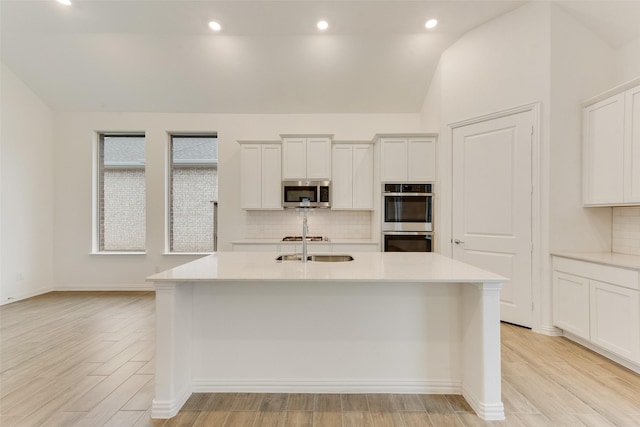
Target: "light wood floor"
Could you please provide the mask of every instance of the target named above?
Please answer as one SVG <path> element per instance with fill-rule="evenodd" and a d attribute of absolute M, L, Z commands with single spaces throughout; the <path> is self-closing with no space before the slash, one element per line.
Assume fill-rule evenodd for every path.
<path fill-rule="evenodd" d="M 543 336 L 508 324 L 502 324 L 503 397 L 507 420 L 500 422 L 482 422 L 459 395 L 307 395 L 285 394 L 197 394 L 192 396 L 178 416 L 170 420 L 151 420 L 149 410 L 153 393 L 154 321 L 154 298 L 152 293 L 71 293 L 57 292 L 0 307 L 0 423 L 1 427 L 20 426 L 220 426 L 240 427 L 295 426 L 392 426 L 405 427 L 428 426 L 640 426 L 640 376 L 629 371 L 563 338 Z"/>

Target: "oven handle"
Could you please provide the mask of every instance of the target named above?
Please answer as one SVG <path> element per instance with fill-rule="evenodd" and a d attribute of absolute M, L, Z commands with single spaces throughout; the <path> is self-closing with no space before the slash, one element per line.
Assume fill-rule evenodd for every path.
<path fill-rule="evenodd" d="M 417 235 L 422 236 L 420 235 L 429 236 L 433 236 L 434 232 L 413 231 L 383 231 L 382 234 L 385 235 Z"/>
<path fill-rule="evenodd" d="M 433 193 L 405 193 L 399 192 L 401 193 L 395 192 L 383 192 L 383 196 L 433 196 Z"/>

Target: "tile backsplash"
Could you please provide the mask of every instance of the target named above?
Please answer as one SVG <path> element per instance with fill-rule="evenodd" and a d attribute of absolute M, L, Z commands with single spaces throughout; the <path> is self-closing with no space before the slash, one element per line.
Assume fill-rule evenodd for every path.
<path fill-rule="evenodd" d="M 613 228 L 612 251 L 625 254 L 640 255 L 640 207 L 613 207 Z"/>
<path fill-rule="evenodd" d="M 308 218 L 309 236 L 326 236 L 332 239 L 370 239 L 371 235 L 372 211 L 334 211 L 322 209 L 313 209 L 309 214 Z M 247 211 L 246 239 L 262 238 L 277 239 L 287 236 L 301 235 L 303 214 L 293 209 L 286 209 L 282 211 Z"/>

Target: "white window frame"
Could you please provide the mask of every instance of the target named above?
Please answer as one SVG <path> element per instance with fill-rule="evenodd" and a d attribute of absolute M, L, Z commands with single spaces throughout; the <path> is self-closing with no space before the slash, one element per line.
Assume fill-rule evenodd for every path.
<path fill-rule="evenodd" d="M 218 139 L 218 133 L 214 131 L 192 132 L 170 131 L 167 135 L 165 146 L 165 213 L 164 252 L 163 255 L 205 255 L 215 253 L 213 252 L 194 252 L 172 251 L 171 244 L 171 206 L 172 202 L 171 197 L 172 175 L 172 141 L 174 137 L 193 137 L 214 138 Z M 214 251 L 217 251 L 217 228 L 214 224 Z M 213 166 L 218 169 L 218 162 L 216 161 Z M 215 212 L 215 220 L 217 223 L 217 212 Z M 206 166 L 212 165 L 207 163 Z"/>
<path fill-rule="evenodd" d="M 101 168 L 100 159 L 100 145 L 104 136 L 133 136 L 146 137 L 145 131 L 96 131 L 93 133 L 92 150 L 92 241 L 92 245 L 90 254 L 95 255 L 146 255 L 146 236 L 145 239 L 145 250 L 135 250 L 128 251 L 124 250 L 118 251 L 114 250 L 104 251 L 100 249 L 100 188 L 101 184 L 100 179 L 100 172 Z M 146 220 L 145 218 L 145 237 L 146 235 Z M 145 163 L 145 177 L 146 175 L 146 161 Z M 146 151 L 146 139 L 145 141 L 145 153 Z"/>

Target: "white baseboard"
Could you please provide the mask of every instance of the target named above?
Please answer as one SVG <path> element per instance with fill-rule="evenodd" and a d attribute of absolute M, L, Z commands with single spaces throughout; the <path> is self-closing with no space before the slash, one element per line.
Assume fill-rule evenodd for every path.
<path fill-rule="evenodd" d="M 179 411 L 191 395 L 192 392 L 188 386 L 177 395 L 176 399 L 168 400 L 161 400 L 153 399 L 152 403 L 151 414 L 152 418 L 159 419 L 166 419 L 171 418 L 178 414 Z"/>
<path fill-rule="evenodd" d="M 565 331 L 564 334 L 565 337 L 615 362 L 639 374 L 640 374 L 640 364 L 635 363 L 630 361 L 604 349 L 599 347 L 584 339 Z"/>
<path fill-rule="evenodd" d="M 481 419 L 489 421 L 500 420 L 504 420 L 505 418 L 504 406 L 502 402 L 493 404 L 488 404 L 479 400 L 470 390 L 462 388 L 462 394 L 465 399 Z"/>
<path fill-rule="evenodd" d="M 322 380 L 312 379 L 290 380 L 280 380 L 276 379 L 270 380 L 215 380 L 202 379 L 193 381 L 193 392 L 205 393 L 228 392 L 315 393 L 357 393 L 438 394 L 461 394 L 461 382 L 427 380 L 421 381 L 391 380 Z"/>
<path fill-rule="evenodd" d="M 41 295 L 51 292 L 56 290 L 55 289 L 49 288 L 44 288 L 37 290 L 21 295 L 17 296 L 12 296 L 4 298 L 0 301 L 0 306 L 3 305 L 12 303 L 30 298 Z"/>
<path fill-rule="evenodd" d="M 563 336 L 563 331 L 560 329 L 556 327 L 552 326 L 544 326 L 542 327 L 534 330 L 534 332 L 539 333 L 543 335 L 550 336 Z"/>
<path fill-rule="evenodd" d="M 154 286 L 149 284 L 119 284 L 115 285 L 101 284 L 73 284 L 71 285 L 64 285 L 56 286 L 55 291 L 151 291 L 155 290 Z"/>

